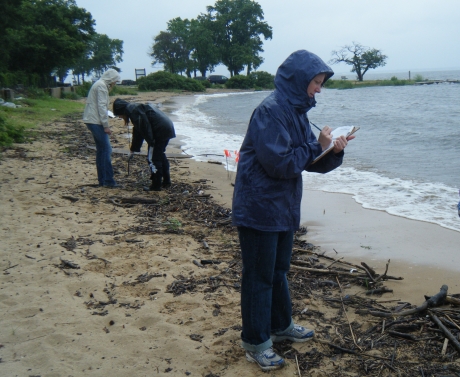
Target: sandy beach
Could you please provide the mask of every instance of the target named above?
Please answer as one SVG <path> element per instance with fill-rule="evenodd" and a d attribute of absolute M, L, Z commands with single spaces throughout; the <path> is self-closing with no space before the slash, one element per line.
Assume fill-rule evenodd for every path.
<path fill-rule="evenodd" d="M 214 230 L 200 199 L 211 196 L 216 205 L 227 209 L 231 208 L 233 174 L 228 174 L 224 166 L 177 157 L 181 152 L 180 137 L 171 141 L 167 151 L 170 157 L 173 184 L 178 187 L 173 195 L 167 192 L 149 193 L 141 189 L 148 182 L 143 159 L 139 156 L 127 176 L 127 163 L 124 154 L 113 154 L 118 179 L 125 189 L 110 189 L 95 187 L 97 183 L 94 151 L 86 147 L 92 140 L 80 118 L 76 116 L 37 126 L 41 137 L 31 144 L 20 144 L 4 152 L 0 161 L 0 236 L 1 240 L 0 315 L 0 376 L 208 376 L 266 376 L 256 365 L 247 362 L 240 344 L 240 327 L 237 259 L 238 243 L 233 232 Z M 388 274 L 405 278 L 384 283 L 394 292 L 378 296 L 379 300 L 403 301 L 418 305 L 423 303 L 425 295 L 435 295 L 445 283 L 451 295 L 460 293 L 459 269 L 460 263 L 460 232 L 451 231 L 432 224 L 414 221 L 363 208 L 347 195 L 309 191 L 304 194 L 303 221 L 308 231 L 304 238 L 317 247 L 316 252 L 357 264 L 364 262 L 381 273 L 390 259 Z M 351 375 L 337 369 L 337 356 L 331 357 L 320 343 L 311 342 L 294 346 L 299 353 L 308 354 L 318 349 L 324 354 L 320 366 L 301 372 L 303 376 Z M 111 119 L 113 148 L 127 149 L 126 130 L 121 120 Z M 190 214 L 200 214 L 201 223 L 185 217 L 178 226 L 175 203 L 184 204 L 179 194 L 190 195 L 195 199 L 188 202 Z M 155 92 L 123 97 L 128 100 L 172 103 L 176 94 Z M 301 299 L 295 298 L 295 303 L 328 314 L 330 310 L 319 297 L 311 295 Z M 291 359 L 285 369 L 272 375 L 299 376 L 299 366 Z M 301 324 L 323 330 L 322 318 L 297 317 Z M 120 198 L 154 199 L 157 206 L 125 203 Z M 193 281 L 196 286 L 181 294 L 175 289 L 182 283 Z M 460 368 L 459 355 L 454 352 L 447 362 Z M 227 276 L 211 289 L 202 283 L 210 284 L 225 272 Z M 356 294 L 360 289 L 343 286 L 344 294 Z M 356 318 L 353 309 L 349 309 L 350 319 Z M 200 261 L 219 261 L 204 266 Z"/>

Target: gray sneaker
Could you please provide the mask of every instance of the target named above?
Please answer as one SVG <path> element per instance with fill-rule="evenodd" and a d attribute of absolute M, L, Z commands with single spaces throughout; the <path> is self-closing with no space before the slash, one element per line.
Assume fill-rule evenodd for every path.
<path fill-rule="evenodd" d="M 246 357 L 249 362 L 253 362 L 257 363 L 262 370 L 266 371 L 278 369 L 283 367 L 285 363 L 284 359 L 282 358 L 274 352 L 272 347 L 260 352 L 254 352 L 246 351 Z"/>
<path fill-rule="evenodd" d="M 271 339 L 274 342 L 280 342 L 286 340 L 290 340 L 293 342 L 305 342 L 311 339 L 314 335 L 314 331 L 303 327 L 299 325 L 294 325 L 294 327 L 289 331 L 284 332 L 279 334 L 272 335 Z"/>

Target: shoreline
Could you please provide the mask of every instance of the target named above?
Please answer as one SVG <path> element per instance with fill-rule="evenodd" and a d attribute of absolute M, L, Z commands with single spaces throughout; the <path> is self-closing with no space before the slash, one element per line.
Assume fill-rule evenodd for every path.
<path fill-rule="evenodd" d="M 306 240 L 319 248 L 319 252 L 337 259 L 343 258 L 348 261 L 357 264 L 364 262 L 381 272 L 390 259 L 389 275 L 403 277 L 403 281 L 389 281 L 385 284 L 396 293 L 387 297 L 410 302 L 436 291 L 445 283 L 452 293 L 460 293 L 460 282 L 457 268 L 460 255 L 456 251 L 460 242 L 460 233 L 433 224 L 397 217 L 381 211 L 363 208 L 351 198 L 351 195 L 316 191 L 303 191 L 302 212 L 308 211 L 308 219 L 301 218 L 301 226 L 307 226 Z M 234 174 L 229 176 L 223 166 L 192 160 L 188 163 L 193 166 L 193 170 L 199 178 L 209 179 L 215 190 L 211 191 L 216 202 L 231 209 L 233 189 L 231 183 L 234 179 Z M 448 248 L 451 253 L 456 253 L 452 262 L 439 263 L 437 254 Z M 425 260 L 423 262 L 417 261 L 417 247 L 423 247 Z M 405 237 L 405 232 L 421 238 L 412 240 Z M 400 256 L 408 251 L 412 260 Z M 397 237 L 393 238 L 392 229 L 397 230 Z"/>
<path fill-rule="evenodd" d="M 354 263 L 367 262 L 380 270 L 385 268 L 386 263 L 390 260 L 389 271 L 392 275 L 405 277 L 403 282 L 388 282 L 389 286 L 395 285 L 395 292 L 402 284 L 407 290 L 399 294 L 402 300 L 411 301 L 415 297 L 422 297 L 446 283 L 453 292 L 460 292 L 460 282 L 457 277 L 460 264 L 460 254 L 458 250 L 460 243 L 460 232 L 442 227 L 436 224 L 405 218 L 374 209 L 367 209 L 353 199 L 352 195 L 303 189 L 301 226 L 306 226 L 308 231 L 306 237 L 308 241 L 318 247 L 329 256 L 336 258 L 342 257 Z M 192 159 L 198 172 L 207 178 L 213 180 L 219 194 L 215 196 L 216 201 L 231 208 L 231 203 L 233 190 L 231 183 L 236 173 L 226 171 L 224 166 L 216 165 Z M 175 98 L 168 100 L 168 113 L 175 110 L 174 104 Z M 175 145 L 179 152 L 182 148 L 182 139 Z"/>
<path fill-rule="evenodd" d="M 142 186 L 147 179 L 144 158 L 136 157 L 128 177 L 126 161 L 121 153 L 113 156 L 116 178 L 128 184 L 126 190 L 94 187 L 97 182 L 93 151 L 85 147 L 92 137 L 80 121 L 70 118 L 37 127 L 42 137 L 32 144 L 18 145 L 5 152 L 0 162 L 1 208 L 0 235 L 2 241 L 0 287 L 1 344 L 0 353 L 4 375 L 43 375 L 54 377 L 66 375 L 123 376 L 167 375 L 176 376 L 265 376 L 256 365 L 247 362 L 240 344 L 240 298 L 237 288 L 239 269 L 233 269 L 238 249 L 236 236 L 215 233 L 202 222 L 183 219 L 185 232 L 174 230 L 175 202 L 182 201 L 184 190 L 205 180 L 203 190 L 219 205 L 231 209 L 234 173 L 227 173 L 225 166 L 188 159 L 171 159 L 172 182 L 179 186 L 175 194 L 142 192 Z M 405 277 L 403 281 L 389 281 L 384 284 L 395 292 L 373 297 L 380 302 L 400 300 L 418 305 L 424 301 L 424 294 L 433 295 L 439 291 L 440 284 L 449 284 L 449 294 L 460 293 L 460 288 L 454 284 L 455 275 L 444 269 L 421 268 L 411 272 L 407 266 L 392 260 L 388 275 Z M 349 259 L 345 252 L 343 238 L 340 247 L 331 243 L 340 239 L 338 232 L 331 238 L 332 216 L 342 225 L 343 205 L 349 205 L 351 216 L 366 218 L 373 211 L 361 209 L 349 196 L 347 201 L 335 194 L 323 193 L 330 208 L 317 205 L 317 214 L 310 209 L 307 238 L 331 257 Z M 336 324 L 340 316 L 321 299 L 330 290 L 307 292 L 300 298 L 292 298 L 298 314 L 304 308 L 310 308 L 307 315 L 296 315 L 296 320 L 316 330 L 319 337 L 341 326 Z M 347 357 L 331 356 L 328 348 L 316 341 L 293 346 L 302 355 L 315 354 L 317 348 L 324 356 L 319 369 L 313 369 L 312 375 L 324 377 Z M 126 149 L 123 121 L 111 119 L 114 148 Z M 138 197 L 156 200 L 159 205 L 121 205 L 116 197 Z M 175 97 L 170 93 L 145 93 L 134 100 L 159 102 Z M 355 259 L 383 272 L 386 261 L 363 256 Z M 370 327 L 381 320 L 356 316 L 350 306 L 347 313 L 365 327 Z M 296 361 L 291 359 L 281 374 L 294 376 L 297 372 Z M 171 287 L 183 280 L 192 286 L 176 296 Z M 364 296 L 364 289 L 343 285 L 344 294 Z M 179 153 L 181 142 L 180 137 L 172 140 L 167 152 Z M 195 261 L 217 259 L 220 264 L 200 266 Z M 314 192 L 304 192 L 305 200 L 314 205 Z M 197 199 L 188 201 L 201 213 L 201 202 Z M 360 229 L 350 229 L 348 236 L 364 235 Z M 438 237 L 436 229 L 429 227 L 427 236 Z M 327 251 L 331 246 L 340 252 Z M 375 243 L 371 251 L 379 251 Z M 65 268 L 67 261 L 74 267 Z"/>

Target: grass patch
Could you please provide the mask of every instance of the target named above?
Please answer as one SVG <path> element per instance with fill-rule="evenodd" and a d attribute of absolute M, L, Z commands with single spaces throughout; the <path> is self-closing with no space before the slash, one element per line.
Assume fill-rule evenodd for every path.
<path fill-rule="evenodd" d="M 14 101 L 16 105 L 20 105 L 20 108 L 11 108 L 0 106 L 0 147 L 9 147 L 13 142 L 22 143 L 27 141 L 26 138 L 27 132 L 40 124 L 54 121 L 70 114 L 78 114 L 82 116 L 84 108 L 84 103 L 65 99 L 59 99 L 48 96 L 32 99 L 30 98 Z"/>
<path fill-rule="evenodd" d="M 136 86 L 136 88 L 130 87 L 131 88 L 117 85 L 110 91 L 110 96 L 125 95 L 138 95 L 138 91 Z"/>
<path fill-rule="evenodd" d="M 382 86 L 393 86 L 414 85 L 416 80 L 402 80 L 395 78 L 397 77 L 393 77 L 388 80 L 366 80 L 362 81 L 340 80 L 328 80 L 325 85 L 326 88 L 337 89 L 351 89 L 363 87 Z"/>

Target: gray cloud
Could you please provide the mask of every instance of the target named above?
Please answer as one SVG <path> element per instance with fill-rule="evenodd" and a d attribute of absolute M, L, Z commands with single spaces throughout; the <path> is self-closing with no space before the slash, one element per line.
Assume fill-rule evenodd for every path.
<path fill-rule="evenodd" d="M 264 12 L 265 20 L 273 29 L 273 39 L 264 42 L 264 51 L 262 55 L 265 61 L 259 69 L 274 74 L 280 63 L 292 52 L 298 49 L 306 49 L 315 53 L 327 61 L 331 58 L 331 52 L 354 41 L 366 46 L 379 49 L 388 56 L 387 65 L 373 72 L 394 72 L 406 70 L 417 71 L 447 69 L 460 69 L 460 23 L 457 18 L 460 13 L 460 0 L 318 0 L 314 1 L 300 0 L 258 0 Z M 206 11 L 206 6 L 215 4 L 214 0 L 97 0 L 77 0 L 77 6 L 87 9 L 96 21 L 96 32 L 124 41 L 124 60 L 119 66 L 122 70 L 122 79 L 134 79 L 134 68 L 145 68 L 148 74 L 162 68 L 151 66 L 151 59 L 147 53 L 156 35 L 166 29 L 168 21 L 176 17 L 191 19 Z M 349 66 L 340 64 L 332 67 L 336 72 L 349 73 Z M 215 70 L 217 74 L 230 75 L 225 66 L 220 66 Z"/>

